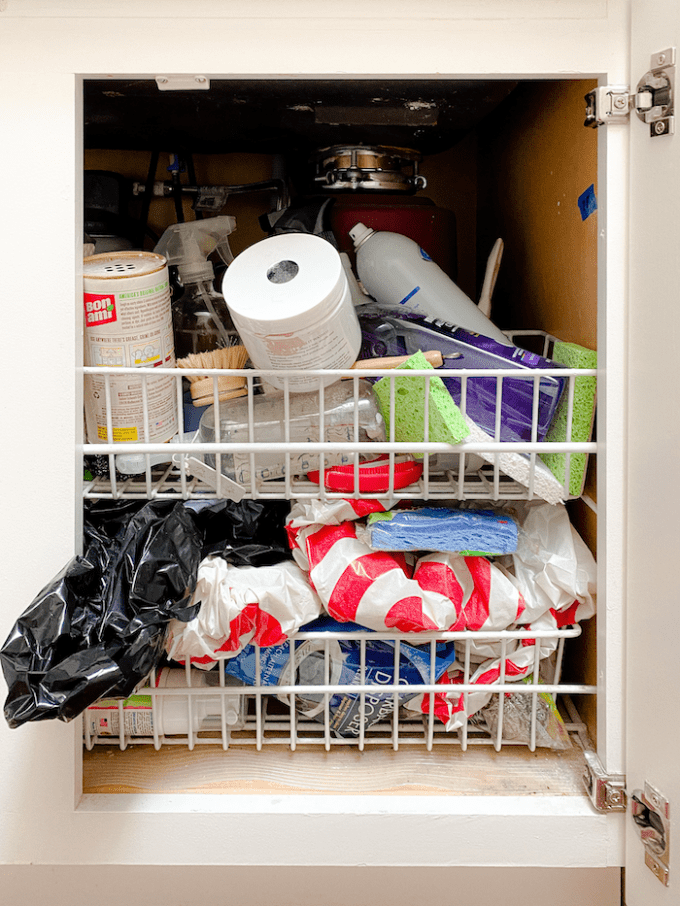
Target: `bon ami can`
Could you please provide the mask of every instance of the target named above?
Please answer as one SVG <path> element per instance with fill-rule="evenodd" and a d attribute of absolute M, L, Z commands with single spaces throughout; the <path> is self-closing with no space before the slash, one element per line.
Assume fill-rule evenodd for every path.
<path fill-rule="evenodd" d="M 84 258 L 84 361 L 86 366 L 101 367 L 102 374 L 93 373 L 85 375 L 84 398 L 87 435 L 90 443 L 166 442 L 178 431 L 176 380 L 170 375 L 139 377 L 130 374 L 116 375 L 108 371 L 119 367 L 170 368 L 175 366 L 175 361 L 168 267 L 165 258 L 155 253 L 140 251 L 122 251 L 95 255 Z"/>

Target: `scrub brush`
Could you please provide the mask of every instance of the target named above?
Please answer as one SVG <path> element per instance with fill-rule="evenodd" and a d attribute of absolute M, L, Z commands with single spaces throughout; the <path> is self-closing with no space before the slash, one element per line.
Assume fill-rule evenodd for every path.
<path fill-rule="evenodd" d="M 247 349 L 242 345 L 233 345 L 207 352 L 191 354 L 177 361 L 177 367 L 184 368 L 243 369 L 248 359 Z M 194 407 L 202 407 L 214 403 L 214 380 L 212 376 L 188 375 L 192 400 Z M 223 402 L 236 397 L 247 395 L 246 377 L 240 376 L 229 376 L 217 376 L 218 400 Z"/>

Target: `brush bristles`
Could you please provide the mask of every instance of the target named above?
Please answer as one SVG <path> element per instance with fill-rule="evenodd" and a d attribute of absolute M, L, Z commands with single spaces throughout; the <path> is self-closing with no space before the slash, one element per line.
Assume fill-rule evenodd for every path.
<path fill-rule="evenodd" d="M 246 348 L 241 345 L 235 345 L 226 348 L 222 348 L 211 351 L 191 354 L 177 361 L 177 366 L 184 369 L 195 368 L 242 369 L 248 360 L 248 354 Z M 189 381 L 204 380 L 205 378 L 199 375 L 187 376 Z"/>
<path fill-rule="evenodd" d="M 243 368 L 248 360 L 248 353 L 243 345 L 235 345 L 230 347 L 218 349 L 208 352 L 190 354 L 184 358 L 177 361 L 177 366 L 184 369 L 191 368 L 205 368 L 231 370 Z M 199 407 L 210 405 L 214 400 L 214 377 L 202 375 L 186 375 L 191 385 L 190 389 L 193 405 Z M 217 377 L 217 388 L 219 402 L 247 394 L 246 377 L 225 375 Z"/>

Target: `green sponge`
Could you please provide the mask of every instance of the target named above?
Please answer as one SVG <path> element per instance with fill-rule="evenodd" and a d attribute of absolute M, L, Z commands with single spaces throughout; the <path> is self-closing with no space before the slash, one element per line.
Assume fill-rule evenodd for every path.
<path fill-rule="evenodd" d="M 573 416 L 571 438 L 572 442 L 587 442 L 591 440 L 596 404 L 596 376 L 585 376 L 575 378 L 574 385 Z M 576 344 L 556 342 L 552 356 L 553 361 L 571 368 L 592 369 L 597 368 L 597 353 Z M 584 453 L 572 453 L 570 457 L 569 478 L 569 495 L 578 496 L 582 494 L 585 481 L 588 455 Z M 567 435 L 568 387 L 558 405 L 545 440 L 552 442 L 566 442 Z M 566 477 L 566 453 L 548 453 L 540 457 L 560 482 L 564 485 Z"/>
<path fill-rule="evenodd" d="M 407 377 L 383 378 L 373 385 L 387 429 L 387 437 L 390 438 L 390 382 L 394 380 L 395 419 L 394 440 L 400 442 L 424 442 L 424 404 L 427 378 L 423 376 L 409 376 Z M 451 397 L 440 377 L 436 376 L 429 379 L 429 441 L 457 444 L 469 435 L 470 431 L 460 410 Z M 398 370 L 434 370 L 420 350 L 398 366 Z"/>

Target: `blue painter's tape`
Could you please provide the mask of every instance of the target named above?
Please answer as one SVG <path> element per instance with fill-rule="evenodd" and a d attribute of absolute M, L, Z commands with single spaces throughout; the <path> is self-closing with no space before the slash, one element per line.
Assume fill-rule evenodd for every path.
<path fill-rule="evenodd" d="M 594 185 L 590 185 L 581 195 L 578 199 L 578 205 L 581 213 L 582 221 L 585 221 L 598 207 L 594 189 Z"/>
<path fill-rule="evenodd" d="M 401 305 L 405 304 L 406 302 L 420 290 L 420 286 L 416 286 L 413 290 L 402 299 L 398 304 Z"/>

